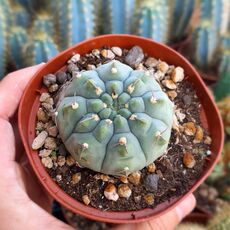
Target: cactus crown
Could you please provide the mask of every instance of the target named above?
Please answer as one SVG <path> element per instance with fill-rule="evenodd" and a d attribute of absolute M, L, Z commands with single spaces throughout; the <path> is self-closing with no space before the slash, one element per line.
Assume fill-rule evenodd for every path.
<path fill-rule="evenodd" d="M 89 168 L 95 171 L 113 175 L 127 175 L 130 173 L 143 168 L 161 156 L 166 151 L 171 132 L 173 112 L 173 105 L 159 85 L 149 73 L 144 71 L 134 70 L 130 67 L 117 61 L 113 61 L 96 68 L 98 69 L 82 72 L 77 74 L 62 93 L 61 98 L 57 105 L 57 113 L 56 120 L 60 135 L 65 145 L 68 150 L 81 166 Z"/>

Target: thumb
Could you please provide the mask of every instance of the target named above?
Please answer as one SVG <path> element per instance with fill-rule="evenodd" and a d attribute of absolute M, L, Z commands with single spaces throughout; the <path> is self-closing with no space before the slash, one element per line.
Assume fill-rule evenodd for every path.
<path fill-rule="evenodd" d="M 151 229 L 158 230 L 172 230 L 180 223 L 183 218 L 187 215 L 194 209 L 196 202 L 194 195 L 191 194 L 174 208 L 168 212 L 164 215 L 156 219 L 136 224 L 121 225 L 110 230 L 143 230 L 141 229 L 149 230 L 153 230 Z"/>

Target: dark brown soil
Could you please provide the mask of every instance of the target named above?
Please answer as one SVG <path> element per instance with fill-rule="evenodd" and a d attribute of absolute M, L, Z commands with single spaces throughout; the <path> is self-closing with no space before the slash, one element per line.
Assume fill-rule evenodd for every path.
<path fill-rule="evenodd" d="M 107 200 L 104 195 L 104 190 L 108 182 L 96 179 L 94 177 L 97 173 L 85 168 L 80 168 L 75 165 L 69 166 L 66 164 L 62 166 L 55 165 L 50 169 L 47 168 L 48 173 L 65 192 L 82 203 L 82 196 L 88 195 L 90 202 L 90 206 L 103 210 L 121 211 L 138 210 L 148 207 L 152 208 L 161 203 L 170 199 L 170 198 L 179 196 L 187 192 L 198 179 L 201 175 L 207 165 L 206 160 L 208 157 L 206 153 L 209 149 L 209 145 L 205 144 L 203 140 L 198 144 L 193 143 L 194 136 L 185 135 L 184 132 L 177 132 L 173 130 L 168 148 L 168 152 L 155 162 L 156 168 L 156 172 L 155 173 L 159 175 L 158 187 L 156 191 L 147 191 L 143 182 L 149 173 L 145 167 L 141 172 L 141 183 L 138 185 L 128 184 L 132 192 L 132 194 L 129 199 L 119 198 L 116 202 Z M 202 127 L 199 114 L 201 105 L 194 89 L 190 82 L 184 79 L 178 86 L 176 90 L 177 96 L 174 101 L 175 105 L 181 110 L 179 111 L 187 116 L 182 123 L 191 122 Z M 95 58 L 91 55 L 88 54 L 81 58 L 77 65 L 80 70 L 86 70 L 88 64 L 93 64 L 104 63 L 109 60 L 105 58 Z M 193 154 L 196 162 L 195 166 L 192 168 L 187 168 L 183 163 L 183 157 L 186 152 Z M 154 205 L 148 205 L 144 200 L 144 196 L 149 193 L 154 194 Z M 81 172 L 81 178 L 80 182 L 74 185 L 72 182 L 72 175 L 78 172 Z M 117 178 L 110 176 L 116 187 L 122 182 Z M 128 51 L 123 51 L 123 56 L 114 58 L 124 63 L 124 57 Z M 204 130 L 204 139 L 209 134 Z M 61 175 L 61 180 L 57 180 L 57 175 Z M 59 154 L 57 150 L 57 155 Z"/>

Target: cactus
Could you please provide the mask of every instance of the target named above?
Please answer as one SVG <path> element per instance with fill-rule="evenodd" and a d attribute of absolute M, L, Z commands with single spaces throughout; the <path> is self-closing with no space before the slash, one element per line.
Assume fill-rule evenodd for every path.
<path fill-rule="evenodd" d="M 4 12 L 2 7 L 0 5 L 0 61 L 0 80 L 3 76 L 4 77 L 6 70 L 6 42 L 7 44 L 6 35 L 6 24 Z"/>
<path fill-rule="evenodd" d="M 225 72 L 228 76 L 228 81 L 230 81 L 230 75 L 229 77 L 230 73 L 230 49 L 226 50 L 224 50 L 221 56 L 221 58 L 219 66 L 218 71 L 220 74 L 221 75 L 225 75 Z M 228 83 L 229 87 L 230 87 L 230 86 Z M 229 92 L 230 94 L 230 89 Z M 226 87 L 225 85 L 224 87 Z"/>
<path fill-rule="evenodd" d="M 43 33 L 39 33 L 35 35 L 31 42 L 26 48 L 24 53 L 25 65 L 29 66 L 31 65 L 40 64 L 41 62 L 45 62 L 52 58 L 54 56 L 58 54 L 58 49 L 52 38 Z"/>
<path fill-rule="evenodd" d="M 28 42 L 28 38 L 26 30 L 22 27 L 13 27 L 9 36 L 9 50 L 11 59 L 17 69 L 24 67 L 23 58 L 23 49 L 26 45 Z"/>
<path fill-rule="evenodd" d="M 64 49 L 94 35 L 95 25 L 94 19 L 95 19 L 93 8 L 93 0 L 68 0 L 66 1 L 58 1 L 56 5 L 56 11 L 58 18 L 59 35 L 61 39 L 61 48 Z"/>
<path fill-rule="evenodd" d="M 214 29 L 210 23 L 211 22 L 206 20 L 201 22 L 201 24 L 197 27 L 193 33 L 194 61 L 201 69 L 207 69 L 214 64 L 215 60 L 215 53 L 217 52 L 218 42 L 218 38 L 216 30 Z"/>
<path fill-rule="evenodd" d="M 12 13 L 13 17 L 13 22 L 12 22 L 14 26 L 19 26 L 23 27 L 28 28 L 31 22 L 31 17 L 27 10 L 22 6 L 18 4 L 14 4 L 12 8 L 13 14 Z"/>
<path fill-rule="evenodd" d="M 218 212 L 218 213 L 214 215 L 214 217 L 210 220 L 206 229 L 209 230 L 228 230 L 230 225 L 230 217 L 229 219 L 230 213 L 230 209 L 229 205 L 225 205 L 222 210 Z"/>
<path fill-rule="evenodd" d="M 55 33 L 53 19 L 49 14 L 48 12 L 40 12 L 40 13 L 36 15 L 36 17 L 33 22 L 32 25 L 32 27 L 31 34 L 42 33 L 46 33 L 50 36 L 54 38 L 55 37 Z"/>
<path fill-rule="evenodd" d="M 143 168 L 155 160 L 163 154 L 167 148 L 171 132 L 173 113 L 173 105 L 159 85 L 150 74 L 139 70 L 134 70 L 130 67 L 117 61 L 112 61 L 99 67 L 95 70 L 88 71 L 76 74 L 76 76 L 60 96 L 59 102 L 57 104 L 56 120 L 60 136 L 67 149 L 81 166 L 86 167 L 98 172 L 114 175 L 127 175 L 130 173 Z"/>
<path fill-rule="evenodd" d="M 107 20 L 104 20 L 104 24 L 105 32 L 108 33 L 119 33 L 117 34 L 131 33 L 131 23 L 133 12 L 134 12 L 135 0 L 102 0 L 105 2 L 101 3 L 104 5 L 104 11 Z"/>
<path fill-rule="evenodd" d="M 201 3 L 201 20 L 210 20 L 213 27 L 214 26 L 215 28 L 219 34 L 223 34 L 227 31 L 228 27 L 229 18 L 230 10 L 230 4 L 229 0 L 202 0 Z"/>
<path fill-rule="evenodd" d="M 41 0 L 12 0 L 15 2 L 21 5 L 28 10 L 33 13 L 36 12 L 41 9 L 46 9 L 48 8 L 51 1 Z"/>
<path fill-rule="evenodd" d="M 5 21 L 8 25 L 12 25 L 12 16 L 11 7 L 9 1 L 10 0 L 0 0 L 0 7 L 2 10 L 2 12 L 0 13 L 4 14 L 5 20 Z M 7 33 L 9 29 L 9 28 L 6 27 Z"/>
<path fill-rule="evenodd" d="M 223 72 L 220 76 L 220 77 L 215 86 L 213 89 L 214 94 L 217 101 L 219 101 L 226 97 L 230 95 L 230 71 L 226 72 Z M 222 105 L 220 101 L 220 105 L 222 109 Z"/>
<path fill-rule="evenodd" d="M 230 96 L 227 97 L 217 103 L 220 113 L 222 117 L 222 121 L 223 120 L 226 133 L 226 134 L 230 135 Z M 229 78 L 228 80 L 229 83 Z M 229 75 L 227 76 L 229 77 Z"/>
<path fill-rule="evenodd" d="M 174 40 L 173 41 L 181 39 L 185 33 L 192 15 L 194 9 L 195 1 L 196 0 L 188 0 L 184 1 L 178 0 L 171 0 L 167 3 L 169 4 L 170 12 L 170 31 L 170 39 Z"/>
<path fill-rule="evenodd" d="M 135 33 L 141 36 L 151 38 L 156 41 L 166 43 L 168 40 L 168 17 L 169 9 L 167 5 L 167 1 L 165 0 L 156 0 L 152 1 L 150 0 L 140 1 L 138 0 L 136 5 L 136 9 L 135 18 L 133 26 Z"/>

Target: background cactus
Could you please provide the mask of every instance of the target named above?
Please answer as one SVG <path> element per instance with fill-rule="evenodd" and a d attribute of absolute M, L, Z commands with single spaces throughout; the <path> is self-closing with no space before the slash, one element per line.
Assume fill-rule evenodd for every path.
<path fill-rule="evenodd" d="M 29 39 L 26 31 L 23 27 L 12 27 L 11 30 L 9 37 L 9 48 L 10 56 L 11 60 L 17 69 L 25 67 L 24 66 L 24 60 L 23 51 L 25 47 L 25 44 L 27 44 Z"/>
<path fill-rule="evenodd" d="M 6 24 L 4 12 L 2 7 L 0 5 L 0 61 L 0 80 L 3 77 L 6 71 L 6 47 L 7 43 L 6 36 Z"/>
<path fill-rule="evenodd" d="M 43 33 L 37 33 L 34 37 L 33 39 L 26 48 L 24 53 L 24 57 L 25 65 L 29 66 L 31 65 L 40 64 L 41 62 L 45 62 L 47 61 L 54 56 L 58 54 L 58 49 L 56 45 L 52 39 L 50 37 Z"/>
<path fill-rule="evenodd" d="M 104 28 L 105 28 L 104 32 L 107 33 L 118 33 L 122 34 L 127 33 L 131 33 L 131 24 L 132 16 L 134 12 L 135 0 L 103 0 L 104 9 L 103 10 L 106 16 L 106 20 L 104 20 Z"/>
<path fill-rule="evenodd" d="M 12 14 L 13 18 L 13 25 L 15 26 L 19 26 L 23 27 L 28 28 L 31 22 L 31 16 L 27 10 L 22 6 L 19 4 L 14 4 L 12 10 L 14 13 Z"/>
<path fill-rule="evenodd" d="M 178 40 L 182 38 L 185 34 L 193 12 L 195 3 L 195 0 L 189 0 L 185 1 L 177 0 L 170 0 L 168 1 L 170 12 L 170 24 L 169 22 L 170 28 L 170 37 L 172 41 Z"/>
<path fill-rule="evenodd" d="M 55 14 L 57 14 L 58 18 L 59 35 L 60 41 L 60 45 L 61 49 L 64 49 L 83 40 L 93 36 L 95 31 L 95 15 L 93 5 L 93 0 L 69 0 L 65 1 L 58 1 L 56 5 L 56 10 Z"/>
<path fill-rule="evenodd" d="M 217 103 L 218 107 L 222 117 L 224 124 L 225 130 L 228 135 L 230 135 L 230 96 L 227 96 L 229 97 L 226 97 L 222 100 Z M 228 87 L 229 85 L 229 72 L 228 74 Z M 228 89 L 229 91 L 229 86 Z M 229 93 L 227 94 L 229 95 Z M 222 98 L 221 96 L 220 98 Z"/>
<path fill-rule="evenodd" d="M 143 71 L 133 71 L 132 68 L 118 61 L 114 61 L 103 65 L 94 70 L 83 72 L 77 75 L 63 93 L 64 98 L 58 103 L 56 120 L 61 138 L 67 149 L 73 156 L 81 166 L 89 168 L 95 171 L 113 175 L 127 175 L 130 173 L 141 169 L 155 160 L 163 154 L 167 147 L 171 132 L 173 112 L 173 105 L 161 88 L 151 75 L 147 74 Z"/>
<path fill-rule="evenodd" d="M 204 20 L 210 20 L 212 25 L 215 27 L 219 34 L 225 34 L 228 28 L 230 9 L 230 4 L 229 0 L 201 0 L 201 19 Z"/>
<path fill-rule="evenodd" d="M 169 8 L 166 0 L 161 0 L 163 1 L 158 0 L 148 1 L 150 0 L 141 1 L 137 0 L 136 7 L 136 11 L 135 15 L 136 19 L 134 21 L 133 27 L 137 34 L 141 36 L 151 38 L 156 41 L 165 43 L 168 42 L 168 35 L 169 31 L 168 30 Z"/>
<path fill-rule="evenodd" d="M 196 29 L 193 33 L 193 43 L 194 41 L 193 47 L 194 57 L 194 61 L 196 65 L 203 69 L 208 69 L 209 67 L 214 65 L 215 59 L 215 55 L 217 51 L 218 45 L 218 37 L 216 29 L 212 27 L 212 24 L 207 20 L 206 20 L 201 22 L 201 23 Z"/>

